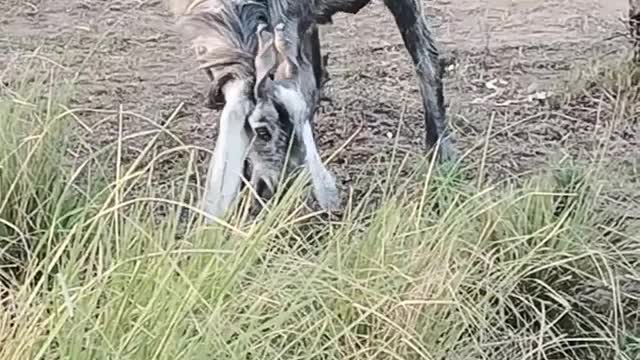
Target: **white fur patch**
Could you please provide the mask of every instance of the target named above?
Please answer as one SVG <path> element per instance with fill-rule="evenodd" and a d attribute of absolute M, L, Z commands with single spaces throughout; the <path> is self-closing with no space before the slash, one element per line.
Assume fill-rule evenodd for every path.
<path fill-rule="evenodd" d="M 214 152 L 209 167 L 203 200 L 202 209 L 208 214 L 215 217 L 222 217 L 237 195 L 241 184 L 244 164 L 250 145 L 250 139 L 244 128 L 244 121 L 251 108 L 250 102 L 241 95 L 245 84 L 238 82 L 233 82 L 225 86 L 225 96 L 228 100 L 226 105 L 222 112 L 218 136 Z"/>
<path fill-rule="evenodd" d="M 325 167 L 320 157 L 313 135 L 309 121 L 305 121 L 302 130 L 302 137 L 306 152 L 306 164 L 311 176 L 315 195 L 321 207 L 325 210 L 333 211 L 338 209 L 340 205 L 340 197 L 336 186 L 336 182 L 333 176 Z"/>
<path fill-rule="evenodd" d="M 307 104 L 304 98 L 301 93 L 293 89 L 288 88 L 283 86 L 277 86 L 276 91 L 278 98 L 281 99 L 286 106 L 291 116 L 293 116 L 294 122 L 297 126 L 301 121 L 308 121 L 305 117 L 308 112 L 307 108 Z"/>

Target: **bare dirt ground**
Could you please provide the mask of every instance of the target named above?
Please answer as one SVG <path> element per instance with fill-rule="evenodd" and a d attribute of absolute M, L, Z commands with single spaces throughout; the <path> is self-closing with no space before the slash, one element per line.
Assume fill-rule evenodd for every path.
<path fill-rule="evenodd" d="M 449 123 L 456 150 L 469 153 L 465 161 L 473 163 L 483 156 L 483 148 L 487 137 L 486 168 L 491 176 L 500 177 L 533 169 L 553 157 L 565 154 L 578 159 L 592 159 L 604 135 L 609 141 L 605 153 L 610 161 L 627 167 L 621 173 L 634 177 L 640 157 L 640 123 L 637 119 L 608 127 L 596 100 L 540 102 L 529 96 L 559 89 L 563 83 L 595 60 L 620 56 L 628 45 L 615 34 L 625 31 L 621 17 L 626 16 L 627 0 L 425 0 L 425 10 L 444 55 L 450 63 L 445 81 Z M 135 158 L 151 136 L 143 132 L 156 130 L 180 103 L 185 103 L 179 115 L 168 127 L 175 137 L 163 136 L 157 151 L 182 143 L 212 149 L 214 144 L 216 114 L 205 109 L 206 77 L 197 70 L 189 49 L 171 29 L 171 20 L 160 0 L 101 1 L 97 0 L 5 0 L 0 3 L 0 69 L 5 69 L 18 58 L 39 48 L 39 54 L 60 64 L 63 76 L 76 81 L 78 91 L 72 99 L 72 106 L 106 111 L 87 110 L 78 114 L 78 128 L 86 142 L 76 149 L 78 157 L 116 141 L 119 135 L 117 108 L 147 117 L 151 122 L 132 115 L 123 116 L 122 136 L 133 136 L 122 151 L 125 162 Z M 332 77 L 330 88 L 334 103 L 323 108 L 316 121 L 318 139 L 323 156 L 328 156 L 355 134 L 354 140 L 328 164 L 344 187 L 365 170 L 365 163 L 375 156 L 382 161 L 390 158 L 395 143 L 403 152 L 418 153 L 423 149 L 424 130 L 417 88 L 412 67 L 392 18 L 379 0 L 374 2 L 357 16 L 338 16 L 334 26 L 322 29 L 324 51 L 332 53 L 329 71 Z M 165 180 L 184 172 L 187 156 L 176 154 L 165 157 L 158 165 Z M 201 151 L 199 160 L 203 168 L 208 154 Z M 400 123 L 399 139 L 394 138 Z"/>

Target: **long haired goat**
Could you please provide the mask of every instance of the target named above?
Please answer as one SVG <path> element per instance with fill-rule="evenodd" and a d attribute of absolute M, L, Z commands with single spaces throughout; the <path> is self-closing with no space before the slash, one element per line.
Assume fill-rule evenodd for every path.
<path fill-rule="evenodd" d="M 339 200 L 333 177 L 323 166 L 312 133 L 313 116 L 326 75 L 320 49 L 318 26 L 331 23 L 334 15 L 339 12 L 357 14 L 371 0 L 172 0 L 174 13 L 182 15 L 181 25 L 184 32 L 191 35 L 202 66 L 209 72 L 212 82 L 210 97 L 214 106 L 223 107 L 218 140 L 208 175 L 207 191 L 209 195 L 205 197 L 205 211 L 218 217 L 225 211 L 237 192 L 243 167 L 243 162 L 251 138 L 264 142 L 248 157 L 256 164 L 259 171 L 252 176 L 252 183 L 259 185 L 260 181 L 272 192 L 278 184 L 273 174 L 286 165 L 282 161 L 282 144 L 285 140 L 294 142 L 294 155 L 290 163 L 297 166 L 303 161 L 310 172 L 316 197 L 324 209 L 336 208 Z M 421 10 L 420 0 L 384 0 L 385 5 L 393 15 L 416 70 L 424 111 L 427 149 L 438 146 L 439 159 L 446 159 L 454 156 L 446 136 L 444 100 L 439 54 Z M 247 123 L 253 132 L 245 130 Z"/>

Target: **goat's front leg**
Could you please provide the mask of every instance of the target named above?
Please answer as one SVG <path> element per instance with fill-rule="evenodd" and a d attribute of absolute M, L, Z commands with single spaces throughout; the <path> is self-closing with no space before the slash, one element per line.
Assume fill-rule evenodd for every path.
<path fill-rule="evenodd" d="M 251 109 L 251 104 L 244 94 L 247 88 L 243 82 L 235 81 L 225 84 L 225 92 L 226 104 L 221 115 L 217 140 L 213 155 L 211 159 L 207 175 L 201 208 L 204 212 L 213 217 L 222 217 L 238 194 L 241 186 L 245 163 L 250 144 L 250 137 L 245 128 L 245 120 Z M 206 223 L 211 223 L 211 219 L 207 219 Z"/>
<path fill-rule="evenodd" d="M 419 0 L 384 0 L 385 4 L 394 17 L 403 39 L 405 45 L 413 61 L 419 80 L 420 93 L 422 97 L 426 129 L 426 143 L 428 150 L 432 149 L 440 142 L 439 155 L 442 160 L 449 160 L 453 158 L 454 154 L 446 135 L 444 99 L 442 78 L 443 73 L 439 60 L 439 53 L 425 19 L 422 15 Z"/>

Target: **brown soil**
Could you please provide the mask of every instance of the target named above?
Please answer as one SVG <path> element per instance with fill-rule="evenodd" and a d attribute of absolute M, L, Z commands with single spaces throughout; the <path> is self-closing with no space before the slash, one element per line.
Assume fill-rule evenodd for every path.
<path fill-rule="evenodd" d="M 435 0 L 424 2 L 437 39 L 449 64 L 445 82 L 449 121 L 455 146 L 459 153 L 468 153 L 465 161 L 473 163 L 482 157 L 487 136 L 486 168 L 489 176 L 499 177 L 532 169 L 561 153 L 580 159 L 592 159 L 603 135 L 607 137 L 606 157 L 628 167 L 622 173 L 635 175 L 640 157 L 640 123 L 635 118 L 605 127 L 598 114 L 604 113 L 598 99 L 582 96 L 570 101 L 538 101 L 527 98 L 538 92 L 561 90 L 564 81 L 588 66 L 591 60 L 618 56 L 626 51 L 626 40 L 614 35 L 625 31 L 621 17 L 626 15 L 627 0 Z M 0 3 L 0 69 L 9 69 L 25 55 L 39 48 L 39 54 L 59 63 L 66 78 L 76 80 L 79 90 L 72 99 L 72 106 L 112 112 L 88 110 L 77 114 L 83 125 L 77 127 L 85 141 L 75 151 L 80 158 L 90 151 L 115 142 L 119 137 L 117 109 L 121 106 L 125 111 L 145 115 L 150 121 L 131 115 L 123 116 L 122 136 L 139 134 L 126 143 L 123 153 L 125 163 L 136 157 L 151 137 L 143 131 L 157 129 L 180 103 L 185 103 L 179 115 L 167 127 L 175 137 L 163 136 L 158 144 L 157 153 L 181 143 L 212 150 L 216 134 L 215 121 L 217 114 L 205 109 L 206 76 L 195 69 L 189 48 L 172 32 L 170 19 L 160 0 L 101 1 L 97 0 L 5 0 Z M 393 20 L 379 1 L 375 1 L 357 16 L 339 16 L 334 26 L 323 28 L 323 47 L 332 54 L 329 69 L 332 79 L 329 85 L 334 104 L 324 106 L 316 121 L 317 138 L 324 156 L 329 156 L 355 133 L 355 139 L 329 163 L 344 188 L 359 174 L 372 171 L 364 165 L 374 156 L 383 161 L 390 158 L 395 142 L 403 152 L 420 153 L 423 148 L 424 131 L 420 104 L 413 70 Z M 175 153 L 159 161 L 158 182 L 184 173 L 187 156 Z M 199 152 L 200 169 L 204 168 L 207 153 Z M 502 89 L 496 95 L 487 85 L 494 84 Z M 394 138 L 400 123 L 399 139 Z M 10 70 L 3 81 L 11 77 Z"/>

